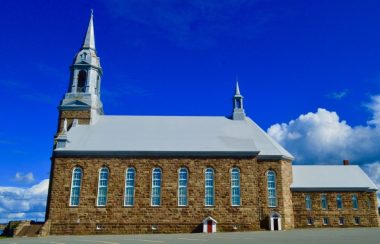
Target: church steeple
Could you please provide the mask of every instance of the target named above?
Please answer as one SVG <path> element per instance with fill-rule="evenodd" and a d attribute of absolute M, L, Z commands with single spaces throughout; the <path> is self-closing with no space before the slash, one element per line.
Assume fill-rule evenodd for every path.
<path fill-rule="evenodd" d="M 93 17 L 93 10 L 91 10 L 91 15 L 87 30 L 85 37 L 83 41 L 82 49 L 93 49 L 95 52 L 95 38 L 94 34 Z"/>
<path fill-rule="evenodd" d="M 233 117 L 232 115 L 233 120 L 244 120 L 246 115 L 245 114 L 243 104 L 243 98 L 244 98 L 240 93 L 240 91 L 238 81 L 236 81 L 236 87 L 235 94 L 233 98 Z"/>
<path fill-rule="evenodd" d="M 58 132 L 62 130 L 63 122 L 65 118 L 70 127 L 74 119 L 79 119 L 79 124 L 91 124 L 96 122 L 98 116 L 103 114 L 103 106 L 100 97 L 100 90 L 101 78 L 103 73 L 99 58 L 97 55 L 95 47 L 95 40 L 93 18 L 93 13 L 91 10 L 91 15 L 85 36 L 81 47 L 75 56 L 71 68 L 70 85 L 59 107 L 60 113 L 60 120 Z M 77 117 L 78 111 L 84 111 L 79 114 L 87 113 L 86 119 Z"/>

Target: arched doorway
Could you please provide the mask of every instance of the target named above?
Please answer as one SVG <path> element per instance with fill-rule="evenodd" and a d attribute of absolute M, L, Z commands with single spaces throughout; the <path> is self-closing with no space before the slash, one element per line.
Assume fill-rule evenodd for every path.
<path fill-rule="evenodd" d="M 272 212 L 269 217 L 270 217 L 270 226 L 269 226 L 271 231 L 277 231 L 281 230 L 281 215 L 277 212 Z"/>

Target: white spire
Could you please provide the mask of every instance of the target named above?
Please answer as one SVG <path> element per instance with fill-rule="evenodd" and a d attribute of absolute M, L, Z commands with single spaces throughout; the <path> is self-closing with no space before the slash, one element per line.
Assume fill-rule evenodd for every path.
<path fill-rule="evenodd" d="M 91 15 L 87 31 L 86 35 L 83 42 L 82 48 L 87 48 L 95 50 L 95 38 L 94 34 L 93 17 L 93 10 L 91 10 Z"/>
<path fill-rule="evenodd" d="M 236 82 L 236 88 L 235 97 L 236 95 L 240 96 L 241 95 L 240 92 L 238 81 L 237 79 Z"/>

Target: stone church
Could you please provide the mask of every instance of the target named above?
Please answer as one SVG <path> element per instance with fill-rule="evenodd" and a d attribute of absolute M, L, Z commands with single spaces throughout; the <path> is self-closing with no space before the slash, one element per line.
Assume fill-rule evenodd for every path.
<path fill-rule="evenodd" d="M 272 230 L 283 230 L 295 228 L 379 226 L 379 218 L 377 210 L 376 186 L 358 166 L 350 166 L 346 160 L 345 165 L 325 166 L 292 166 L 294 157 L 274 140 L 244 113 L 243 99 L 237 83 L 234 97 L 232 116 L 209 117 L 205 116 L 122 116 L 104 115 L 101 93 L 102 70 L 95 46 L 93 19 L 92 14 L 84 40 L 71 65 L 70 85 L 59 106 L 58 128 L 51 160 L 51 170 L 45 229 L 51 234 L 142 233 L 199 232 Z"/>

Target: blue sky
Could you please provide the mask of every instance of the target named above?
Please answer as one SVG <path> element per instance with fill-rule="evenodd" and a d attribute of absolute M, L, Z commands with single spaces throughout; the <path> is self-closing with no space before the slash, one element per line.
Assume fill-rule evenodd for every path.
<path fill-rule="evenodd" d="M 70 65 L 81 44 L 87 26 L 91 8 L 93 7 L 97 50 L 103 67 L 102 98 L 106 114 L 150 115 L 230 115 L 235 77 L 238 76 L 247 114 L 298 158 L 296 163 L 340 163 L 344 157 L 368 171 L 375 182 L 380 182 L 380 151 L 377 146 L 380 140 L 380 22 L 378 17 L 380 1 L 244 1 L 240 0 L 144 1 L 139 0 L 51 1 L 3 0 L 0 9 L 0 68 L 0 101 L 2 105 L 0 124 L 0 160 L 1 164 L 0 191 L 0 219 L 6 219 L 9 213 L 21 217 L 39 217 L 31 211 L 42 212 L 44 200 L 22 210 L 12 209 L 4 197 L 9 186 L 21 191 L 27 203 L 35 194 L 43 199 L 42 188 L 46 190 L 53 139 L 57 124 L 57 107 L 68 86 Z"/>

